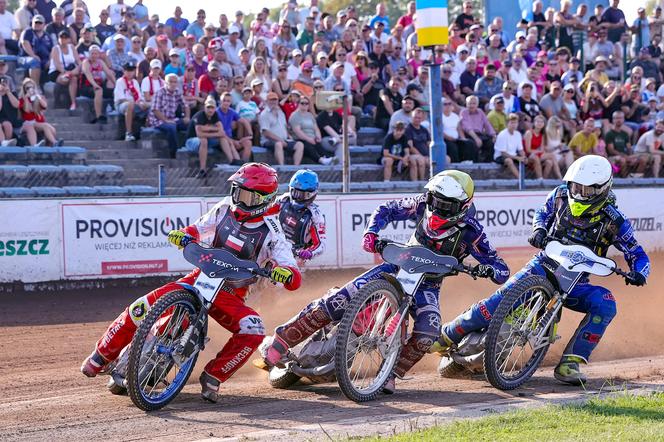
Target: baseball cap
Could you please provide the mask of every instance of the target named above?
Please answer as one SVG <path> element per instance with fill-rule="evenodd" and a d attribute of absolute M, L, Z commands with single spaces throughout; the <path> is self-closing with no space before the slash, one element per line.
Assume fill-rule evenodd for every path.
<path fill-rule="evenodd" d="M 328 58 L 327 54 L 323 51 L 319 51 L 321 52 L 318 52 L 316 58 L 317 60 L 326 59 Z"/>
<path fill-rule="evenodd" d="M 209 63 L 207 68 L 208 72 L 212 71 L 214 69 L 221 70 L 221 69 L 220 65 L 216 62 L 215 63 L 214 61 Z"/>
<path fill-rule="evenodd" d="M 260 78 L 256 78 L 252 80 L 250 84 L 251 88 L 258 85 L 263 85 L 263 80 L 259 79 Z"/>
<path fill-rule="evenodd" d="M 269 92 L 267 95 L 267 100 L 275 99 L 279 100 L 277 99 L 279 98 L 277 94 L 273 92 Z"/>
<path fill-rule="evenodd" d="M 235 15 L 236 17 L 239 16 L 244 16 L 244 14 L 241 10 L 237 10 L 239 11 L 236 11 Z"/>
<path fill-rule="evenodd" d="M 302 56 L 302 51 L 299 49 L 295 49 L 291 52 L 291 56 L 293 57 L 298 56 L 296 55 Z"/>
<path fill-rule="evenodd" d="M 58 37 L 63 38 L 70 38 L 70 35 L 68 31 L 64 30 L 63 30 L 58 33 Z"/>
<path fill-rule="evenodd" d="M 568 84 L 562 88 L 566 91 L 571 90 L 575 90 L 575 89 L 574 85 L 570 84 Z"/>
<path fill-rule="evenodd" d="M 333 71 L 340 67 L 344 67 L 344 64 L 342 63 L 337 61 L 332 64 L 330 68 L 331 70 L 332 71 Z"/>
<path fill-rule="evenodd" d="M 45 23 L 45 21 L 44 16 L 40 14 L 36 14 L 32 19 L 32 23 Z"/>
<path fill-rule="evenodd" d="M 465 45 L 459 45 L 456 51 L 458 55 L 464 51 L 468 53 L 469 51 L 468 47 Z"/>
<path fill-rule="evenodd" d="M 179 56 L 179 54 L 177 50 L 173 48 L 169 51 L 169 57 L 172 56 Z"/>
<path fill-rule="evenodd" d="M 99 46 L 95 44 L 96 45 L 91 45 L 89 48 L 89 52 L 94 52 L 92 51 L 101 52 L 101 48 Z"/>
<path fill-rule="evenodd" d="M 242 93 L 247 92 L 253 92 L 252 88 L 248 86 L 245 86 L 244 88 L 243 86 Z"/>
<path fill-rule="evenodd" d="M 526 36 L 525 32 L 523 31 L 517 31 L 515 35 L 515 39 L 518 40 L 520 38 L 525 38 Z"/>
<path fill-rule="evenodd" d="M 88 23 L 84 26 L 83 32 L 95 32 L 96 30 L 92 24 Z"/>
<path fill-rule="evenodd" d="M 162 64 L 160 60 L 158 59 L 154 59 L 150 61 L 150 68 L 162 68 Z"/>
<path fill-rule="evenodd" d="M 336 15 L 338 19 L 344 16 L 347 16 L 347 12 L 346 9 L 341 9 L 343 10 L 339 10 Z"/>
<path fill-rule="evenodd" d="M 121 40 L 125 39 L 123 38 L 125 37 L 120 34 L 116 34 L 113 36 L 113 40 L 116 41 L 123 39 Z"/>
<path fill-rule="evenodd" d="M 238 33 L 240 32 L 240 29 L 234 24 L 229 27 L 229 34 Z"/>
<path fill-rule="evenodd" d="M 132 61 L 128 61 L 123 65 L 123 69 L 129 71 L 134 70 L 136 67 L 135 63 Z"/>

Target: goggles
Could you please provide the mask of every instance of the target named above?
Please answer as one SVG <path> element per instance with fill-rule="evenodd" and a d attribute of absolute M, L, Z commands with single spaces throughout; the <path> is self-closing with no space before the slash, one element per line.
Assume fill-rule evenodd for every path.
<path fill-rule="evenodd" d="M 574 200 L 583 201 L 591 200 L 591 199 L 602 194 L 606 191 L 607 186 L 610 185 L 610 182 L 602 185 L 597 185 L 587 186 L 579 184 L 580 183 L 570 182 L 568 186 L 570 194 Z"/>
<path fill-rule="evenodd" d="M 431 213 L 437 215 L 444 217 L 453 217 L 457 215 L 462 211 L 464 202 L 454 199 L 442 198 L 434 196 L 431 192 L 427 196 L 427 206 Z"/>
<path fill-rule="evenodd" d="M 247 208 L 259 207 L 268 203 L 273 199 L 274 193 L 266 195 L 256 191 L 251 190 L 241 187 L 237 184 L 233 182 L 231 189 L 231 194 L 232 202 L 237 205 L 241 205 Z"/>
<path fill-rule="evenodd" d="M 317 191 L 306 191 L 298 189 L 292 188 L 289 191 L 291 196 L 294 201 L 303 203 L 312 201 L 317 195 Z"/>

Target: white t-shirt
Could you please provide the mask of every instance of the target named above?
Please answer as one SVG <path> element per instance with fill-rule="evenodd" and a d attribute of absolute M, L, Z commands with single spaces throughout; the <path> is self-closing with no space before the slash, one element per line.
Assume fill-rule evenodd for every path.
<path fill-rule="evenodd" d="M 17 22 L 13 14 L 9 11 L 5 11 L 5 13 L 0 15 L 0 36 L 5 40 L 9 40 L 13 39 L 12 32 L 18 28 Z"/>
<path fill-rule="evenodd" d="M 119 25 L 122 21 L 122 11 L 127 10 L 127 4 L 122 4 L 114 3 L 108 6 L 109 16 L 111 24 L 115 26 Z"/>
<path fill-rule="evenodd" d="M 495 160 L 502 156 L 502 152 L 506 152 L 510 155 L 516 156 L 521 149 L 522 151 L 522 137 L 521 133 L 515 130 L 513 134 L 509 133 L 508 129 L 503 129 L 497 136 L 494 147 L 494 160 Z"/>
<path fill-rule="evenodd" d="M 117 80 L 114 90 L 114 102 L 116 103 L 120 102 L 124 100 L 130 101 L 134 101 L 134 98 L 128 86 L 126 78 L 122 77 Z M 135 90 L 139 92 L 139 101 L 143 101 L 143 99 L 137 79 L 132 79 L 132 83 L 135 89 Z"/>
<path fill-rule="evenodd" d="M 460 117 L 455 113 L 451 112 L 449 116 L 442 114 L 443 130 L 444 134 L 451 138 L 458 139 L 459 137 L 458 126 L 460 121 Z"/>
<path fill-rule="evenodd" d="M 141 92 L 143 93 L 150 92 L 150 82 L 152 82 L 152 93 L 151 97 L 155 96 L 157 92 L 165 86 L 164 81 L 160 79 L 153 79 L 149 76 L 145 76 L 141 83 Z"/>
<path fill-rule="evenodd" d="M 344 72 L 342 77 L 344 81 L 345 82 L 350 85 L 352 84 L 352 78 L 357 76 L 354 66 L 350 63 L 345 61 L 344 66 Z"/>
<path fill-rule="evenodd" d="M 657 149 L 661 150 L 664 145 L 664 133 L 658 137 L 655 136 L 654 130 L 651 130 L 644 133 L 639 139 L 634 149 L 635 153 L 648 153 L 651 146 Z"/>

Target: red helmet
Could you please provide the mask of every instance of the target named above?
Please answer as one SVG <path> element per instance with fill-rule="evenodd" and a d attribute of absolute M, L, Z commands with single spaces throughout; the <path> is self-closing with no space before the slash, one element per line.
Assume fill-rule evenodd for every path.
<path fill-rule="evenodd" d="M 263 215 L 276 198 L 278 187 L 278 183 L 277 172 L 267 164 L 263 163 L 247 163 L 238 169 L 228 180 L 231 184 L 231 191 L 230 193 L 232 201 L 231 208 L 238 221 L 243 222 Z"/>

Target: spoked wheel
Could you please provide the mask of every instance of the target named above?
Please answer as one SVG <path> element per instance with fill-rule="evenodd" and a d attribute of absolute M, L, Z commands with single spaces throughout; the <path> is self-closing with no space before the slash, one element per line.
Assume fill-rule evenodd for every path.
<path fill-rule="evenodd" d="M 195 320 L 199 308 L 199 302 L 195 296 L 185 291 L 175 291 L 165 295 L 154 304 L 134 335 L 131 345 L 127 374 L 127 388 L 134 405 L 145 411 L 157 410 L 163 407 L 176 397 L 187 381 L 198 357 L 198 353 L 181 365 L 176 364 L 172 356 L 174 349 L 183 333 Z"/>
<path fill-rule="evenodd" d="M 551 324 L 545 331 L 544 327 L 552 315 L 546 313 L 546 308 L 555 291 L 551 283 L 543 276 L 531 275 L 512 286 L 505 294 L 492 318 L 487 331 L 486 345 L 484 357 L 484 368 L 487 379 L 496 389 L 509 390 L 519 387 L 533 375 L 547 352 L 550 342 Z"/>
<path fill-rule="evenodd" d="M 271 386 L 275 388 L 284 389 L 291 387 L 295 383 L 300 380 L 300 376 L 299 376 L 292 372 L 287 368 L 272 367 L 268 373 L 268 379 Z"/>
<path fill-rule="evenodd" d="M 348 398 L 356 402 L 362 402 L 375 399 L 391 374 L 401 348 L 401 329 L 403 322 L 399 312 L 401 298 L 400 294 L 392 284 L 383 280 L 375 280 L 362 287 L 353 298 L 348 306 L 340 323 L 335 352 L 336 375 L 341 389 Z"/>

